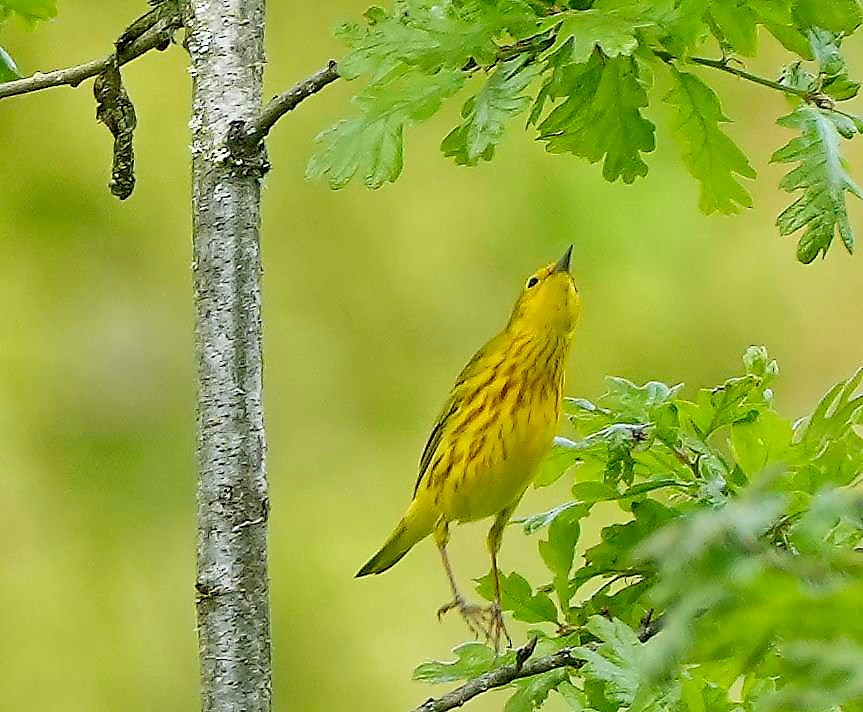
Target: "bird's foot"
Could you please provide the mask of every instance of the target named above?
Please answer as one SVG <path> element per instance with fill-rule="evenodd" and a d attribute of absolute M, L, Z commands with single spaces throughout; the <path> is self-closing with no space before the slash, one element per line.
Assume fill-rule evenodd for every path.
<path fill-rule="evenodd" d="M 500 651 L 502 642 L 506 641 L 507 647 L 512 647 L 512 640 L 505 626 L 501 609 L 499 604 L 495 602 L 485 607 L 468 603 L 459 595 L 453 600 L 438 609 L 437 614 L 439 621 L 450 611 L 454 609 L 458 610 L 470 630 L 476 638 L 480 638 L 493 645 L 496 652 Z"/>
<path fill-rule="evenodd" d="M 512 640 L 505 626 L 501 608 L 499 603 L 495 602 L 484 609 L 487 623 L 487 638 L 488 642 L 492 643 L 496 652 L 500 652 L 501 644 L 505 639 L 508 648 L 512 648 Z"/>
<path fill-rule="evenodd" d="M 487 622 L 486 609 L 480 606 L 466 602 L 464 598 L 460 595 L 456 595 L 454 599 L 440 607 L 437 612 L 439 622 L 450 610 L 457 609 L 475 638 L 482 638 L 485 640 L 490 640 L 490 629 Z"/>

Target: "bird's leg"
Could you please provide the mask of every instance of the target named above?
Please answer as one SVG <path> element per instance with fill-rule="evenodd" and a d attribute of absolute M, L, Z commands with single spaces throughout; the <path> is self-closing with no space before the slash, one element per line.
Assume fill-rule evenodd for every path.
<path fill-rule="evenodd" d="M 459 591 L 446 549 L 449 538 L 448 523 L 442 517 L 435 526 L 434 535 L 448 579 L 453 596 L 453 600 L 445 604 L 438 609 L 437 614 L 439 621 L 448 612 L 453 609 L 457 609 L 475 637 L 489 638 L 489 632 L 485 627 L 483 618 L 484 612 L 482 607 L 467 603 Z"/>
<path fill-rule="evenodd" d="M 488 547 L 491 557 L 491 568 L 494 596 L 494 601 L 486 610 L 489 620 L 488 625 L 490 642 L 494 644 L 495 650 L 499 651 L 502 639 L 506 640 L 508 647 L 512 647 L 512 641 L 504 624 L 502 612 L 499 572 L 497 561 L 497 555 L 502 544 L 503 532 L 515 507 L 509 507 L 498 514 L 489 532 L 487 540 Z"/>

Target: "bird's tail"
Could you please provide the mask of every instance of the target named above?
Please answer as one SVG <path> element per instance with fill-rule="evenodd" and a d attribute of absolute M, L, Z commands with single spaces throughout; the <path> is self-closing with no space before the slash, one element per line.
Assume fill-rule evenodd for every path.
<path fill-rule="evenodd" d="M 390 568 L 403 558 L 414 545 L 431 533 L 434 523 L 434 513 L 421 510 L 426 509 L 418 507 L 415 499 L 403 518 L 395 528 L 379 551 L 358 571 L 356 577 L 382 573 Z"/>

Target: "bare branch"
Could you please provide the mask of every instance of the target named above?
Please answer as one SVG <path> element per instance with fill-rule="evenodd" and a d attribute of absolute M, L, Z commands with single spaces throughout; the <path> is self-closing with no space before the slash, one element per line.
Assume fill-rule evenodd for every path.
<path fill-rule="evenodd" d="M 0 99 L 60 86 L 68 86 L 75 87 L 84 81 L 100 74 L 113 63 L 114 52 L 103 58 L 94 60 L 78 65 L 44 73 L 37 72 L 28 77 L 0 84 Z M 118 53 L 118 65 L 121 66 L 154 49 L 164 49 L 171 40 L 174 34 L 182 25 L 178 16 L 170 16 L 158 20 L 135 40 Z"/>
<path fill-rule="evenodd" d="M 254 151 L 275 124 L 283 115 L 297 107 L 303 101 L 339 78 L 337 62 L 331 59 L 327 65 L 306 79 L 296 84 L 289 90 L 276 96 L 267 103 L 256 118 L 250 121 L 232 126 L 228 143 L 242 152 Z"/>
<path fill-rule="evenodd" d="M 445 712 L 462 706 L 475 697 L 490 690 L 506 686 L 519 679 L 533 676 L 563 667 L 580 668 L 585 661 L 573 657 L 571 649 L 565 648 L 550 655 L 518 664 L 519 660 L 512 664 L 500 667 L 470 680 L 463 685 L 439 698 L 429 699 L 411 712 Z"/>

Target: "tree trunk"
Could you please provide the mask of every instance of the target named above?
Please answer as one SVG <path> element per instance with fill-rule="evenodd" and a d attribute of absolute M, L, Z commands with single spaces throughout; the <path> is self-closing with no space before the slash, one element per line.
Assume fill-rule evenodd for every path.
<path fill-rule="evenodd" d="M 265 165 L 263 154 L 236 160 L 224 146 L 231 124 L 253 118 L 260 110 L 263 60 L 264 0 L 186 0 L 184 15 L 193 79 L 192 145 L 194 278 L 198 367 L 198 478 L 197 611 L 203 712 L 269 712 L 271 705 L 271 672 L 267 556 L 268 495 L 265 468 L 266 447 L 263 421 L 260 292 L 260 178 Z"/>

